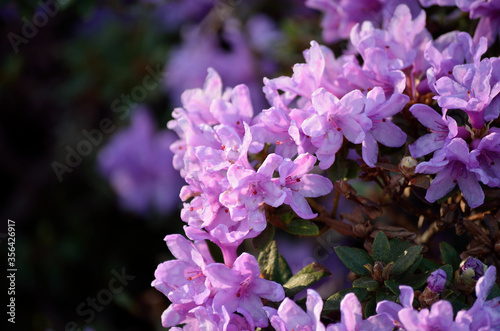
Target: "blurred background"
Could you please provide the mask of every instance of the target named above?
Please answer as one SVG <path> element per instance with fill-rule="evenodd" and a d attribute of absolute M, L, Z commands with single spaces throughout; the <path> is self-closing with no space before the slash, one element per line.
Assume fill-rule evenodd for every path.
<path fill-rule="evenodd" d="M 255 111 L 267 107 L 261 92 L 262 78 L 290 74 L 292 64 L 303 61 L 302 53 L 312 39 L 321 40 L 319 13 L 305 7 L 303 1 L 181 0 L 106 1 L 64 0 L 27 1 L 0 1 L 0 47 L 1 51 L 0 96 L 3 113 L 0 123 L 0 204 L 0 237 L 2 274 L 7 272 L 7 219 L 15 221 L 16 324 L 8 327 L 15 330 L 161 330 L 160 315 L 168 305 L 167 298 L 150 286 L 157 265 L 171 257 L 163 239 L 169 233 L 182 233 L 178 193 L 183 181 L 171 166 L 172 155 L 168 148 L 177 138 L 165 128 L 173 109 L 181 105 L 180 94 L 186 88 L 202 87 L 208 65 L 214 67 L 220 74 L 226 87 L 245 82 L 251 89 Z M 5 292 L 9 285 L 3 275 L 1 292 Z M 4 308 L 10 299 L 2 294 Z"/>

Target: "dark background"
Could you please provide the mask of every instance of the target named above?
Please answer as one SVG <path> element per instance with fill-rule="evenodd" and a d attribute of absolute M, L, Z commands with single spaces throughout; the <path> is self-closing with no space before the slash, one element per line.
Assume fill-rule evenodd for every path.
<path fill-rule="evenodd" d="M 16 325 L 7 324 L 13 330 L 67 330 L 89 327 L 99 330 L 161 330 L 160 315 L 169 304 L 162 294 L 150 286 L 157 265 L 171 257 L 163 241 L 166 234 L 183 232 L 178 209 L 164 216 L 154 211 L 141 215 L 121 209 L 117 198 L 106 179 L 99 174 L 96 161 L 99 150 L 106 144 L 114 133 L 104 135 L 102 143 L 97 146 L 59 181 L 52 166 L 54 162 L 64 163 L 67 155 L 67 146 L 74 149 L 84 137 L 81 130 L 97 129 L 102 119 L 109 118 L 118 130 L 128 125 L 130 118 L 121 118 L 110 110 L 112 102 L 138 85 L 147 74 L 146 68 L 164 67 L 170 50 L 181 42 L 180 31 L 184 24 L 197 24 L 204 16 L 186 18 L 177 26 L 166 29 L 158 16 L 158 7 L 143 1 L 65 1 L 59 3 L 58 11 L 29 38 L 23 29 L 41 9 L 39 1 L 0 1 L 0 96 L 2 111 L 0 123 L 0 227 L 1 275 L 7 274 L 7 219 L 15 221 L 15 253 L 17 273 L 15 282 Z M 290 37 L 278 69 L 289 74 L 291 65 L 302 59 L 301 51 L 307 47 L 312 35 L 319 38 L 318 15 L 305 21 L 290 16 L 291 2 L 266 4 L 257 0 L 252 8 L 242 6 L 233 14 L 244 19 L 254 12 L 264 12 L 275 20 Z M 153 112 L 158 129 L 166 127 L 174 103 L 162 87 L 150 91 L 143 103 Z M 119 288 L 106 305 L 99 304 L 93 312 L 78 313 L 76 308 L 84 304 L 89 309 L 89 300 L 98 296 L 105 299 L 113 278 L 124 272 L 130 280 L 123 288 L 113 283 L 114 289 Z M 7 320 L 7 283 L 2 275 L 1 289 L 2 297 L 1 323 Z M 12 42 L 14 34 L 24 40 L 15 47 Z M 302 37 L 297 36 L 298 29 L 303 30 Z M 55 1 L 44 1 L 53 5 Z"/>

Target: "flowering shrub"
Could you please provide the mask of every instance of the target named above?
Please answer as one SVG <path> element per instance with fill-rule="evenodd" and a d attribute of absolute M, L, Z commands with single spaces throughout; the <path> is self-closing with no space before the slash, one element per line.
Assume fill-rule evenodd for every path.
<path fill-rule="evenodd" d="M 263 90 L 270 107 L 255 110 L 247 84 L 225 87 L 218 73 L 210 67 L 203 87 L 187 90 L 181 95 L 182 107 L 176 108 L 168 125 L 180 138 L 169 147 L 174 154 L 173 164 L 187 184 L 180 190 L 185 235 L 168 235 L 165 240 L 176 260 L 164 262 L 156 269 L 153 285 L 172 302 L 162 316 L 162 326 L 188 330 L 245 330 L 272 326 L 278 330 L 484 330 L 498 327 L 500 312 L 500 290 L 496 282 L 496 267 L 499 263 L 500 179 L 500 64 L 497 41 L 500 1 L 405 1 L 372 1 L 362 2 L 309 0 L 306 4 L 323 11 L 324 40 L 330 42 L 350 38 L 346 53 L 336 57 L 331 49 L 313 40 L 304 52 L 304 62 L 293 65 L 293 75 L 264 80 Z M 337 245 L 335 252 L 351 273 L 352 287 L 325 295 L 325 302 L 311 286 L 331 273 L 316 262 L 306 266 L 294 275 L 273 240 L 277 229 L 299 236 L 317 236 L 331 229 L 363 243 L 363 248 Z M 424 9 L 420 6 L 459 6 L 441 11 L 453 19 L 459 11 L 468 12 L 471 19 L 479 19 L 474 36 L 455 30 L 440 34 L 428 30 L 428 12 L 442 8 Z M 451 230 L 470 239 L 466 245 L 446 242 Z M 257 258 L 243 250 L 249 238 L 260 253 Z M 440 241 L 440 255 L 429 248 L 433 237 Z M 298 294 L 306 288 L 306 301 Z M 217 249 L 223 258 L 216 259 Z"/>

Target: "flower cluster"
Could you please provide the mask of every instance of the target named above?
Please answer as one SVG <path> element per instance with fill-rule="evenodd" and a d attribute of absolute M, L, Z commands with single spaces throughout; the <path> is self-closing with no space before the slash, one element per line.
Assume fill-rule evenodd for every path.
<path fill-rule="evenodd" d="M 470 248 L 461 258 L 476 254 L 498 254 L 498 214 L 492 209 L 490 214 L 471 214 L 471 210 L 486 203 L 485 187 L 500 188 L 500 61 L 498 57 L 484 57 L 495 35 L 476 37 L 496 24 L 496 17 L 485 13 L 499 2 L 457 1 L 458 7 L 480 21 L 474 38 L 465 32 L 452 31 L 435 38 L 426 28 L 426 12 L 416 0 L 403 5 L 396 1 L 363 1 L 364 7 L 345 1 L 309 0 L 307 5 L 326 11 L 323 23 L 325 41 L 334 41 L 349 37 L 349 52 L 337 57 L 330 48 L 313 41 L 304 53 L 305 62 L 293 65 L 293 75 L 264 80 L 263 91 L 270 107 L 254 110 L 249 86 L 243 84 L 224 88 L 218 72 L 210 67 L 203 88 L 185 90 L 181 96 L 182 107 L 176 108 L 168 125 L 180 138 L 171 145 L 174 166 L 186 183 L 180 193 L 185 234 L 191 241 L 180 235 L 166 236 L 167 245 L 176 259 L 160 264 L 152 284 L 172 302 L 162 317 L 163 326 L 171 327 L 184 323 L 184 329 L 252 329 L 270 325 L 278 330 L 393 330 L 477 330 L 495 325 L 499 317 L 498 299 L 486 300 L 496 281 L 496 267 L 485 268 L 479 260 L 469 258 L 459 266 L 459 254 L 445 246 L 441 247 L 444 267 L 422 256 L 422 244 L 431 233 L 455 221 L 458 235 L 463 233 L 463 227 L 477 234 L 475 241 L 486 247 L 482 251 Z M 317 292 L 308 288 L 305 313 L 293 299 L 296 294 L 322 277 L 321 269 L 313 264 L 307 271 L 311 277 L 299 281 L 301 271 L 294 277 L 272 243 L 275 227 L 285 229 L 297 219 L 312 220 L 345 234 L 364 239 L 364 249 L 338 247 L 337 254 L 356 276 L 352 292 L 330 297 L 325 305 Z M 369 223 L 384 213 L 381 206 L 360 194 L 334 171 L 348 157 L 362 173 L 358 176 L 364 181 L 373 180 L 395 204 L 402 203 L 414 215 L 437 220 L 426 233 L 410 244 L 417 236 L 405 229 Z M 424 188 L 428 206 L 448 196 L 458 184 L 459 190 L 449 196 L 451 202 L 441 208 L 442 217 L 411 207 L 405 189 Z M 263 243 L 258 262 L 253 255 L 237 252 L 244 240 L 258 237 Z M 341 220 L 336 219 L 340 195 L 358 204 L 352 213 L 340 213 Z M 325 326 L 322 314 L 340 308 L 340 322 Z M 335 186 L 335 197 L 331 213 L 316 199 L 331 193 Z M 207 240 L 220 248 L 224 262 L 215 262 L 208 250 Z M 462 296 L 462 308 L 455 317 L 450 295 Z M 453 1 L 421 1 L 422 6 L 453 5 Z M 475 222 L 483 219 L 490 236 Z M 477 297 L 470 310 L 463 307 L 474 302 L 473 287 Z M 465 220 L 461 215 L 467 212 L 470 218 Z M 431 182 L 427 174 L 436 174 Z"/>

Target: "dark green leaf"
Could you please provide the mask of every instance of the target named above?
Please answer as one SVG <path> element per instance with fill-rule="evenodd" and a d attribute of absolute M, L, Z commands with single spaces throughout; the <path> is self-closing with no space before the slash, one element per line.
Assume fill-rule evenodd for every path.
<path fill-rule="evenodd" d="M 416 262 L 420 255 L 421 249 L 422 251 L 422 246 L 412 246 L 407 249 L 401 254 L 398 257 L 395 261 L 395 267 L 392 274 L 395 276 L 401 275 L 406 271 Z"/>
<path fill-rule="evenodd" d="M 447 264 L 439 268 L 446 272 L 447 278 L 446 282 L 446 286 L 449 286 L 453 279 L 453 269 L 451 265 Z"/>
<path fill-rule="evenodd" d="M 459 300 L 452 300 L 454 301 L 450 301 L 450 302 L 452 305 L 455 316 L 458 312 L 459 311 L 464 309 L 467 310 L 471 307 L 467 305 L 467 304 Z"/>
<path fill-rule="evenodd" d="M 372 258 L 366 251 L 361 249 L 344 246 L 335 247 L 335 251 L 341 260 L 350 270 L 359 275 L 366 276 L 370 276 L 370 271 L 363 266 L 367 264 L 373 265 L 374 262 Z"/>
<path fill-rule="evenodd" d="M 333 183 L 334 183 L 338 180 L 346 178 L 347 173 L 348 169 L 347 164 L 347 158 L 345 157 L 340 156 L 336 156 L 335 161 L 330 168 L 328 168 L 327 172 L 328 176 L 332 182 Z"/>
<path fill-rule="evenodd" d="M 396 238 L 390 240 L 391 250 L 390 248 L 391 255 L 390 260 L 393 261 L 407 249 L 410 247 L 410 243 L 406 242 L 407 241 L 402 241 Z"/>
<path fill-rule="evenodd" d="M 401 279 L 409 277 L 416 271 L 420 264 L 423 259 L 423 257 L 424 256 L 420 255 L 416 258 L 418 259 L 412 264 L 408 270 L 398 277 L 399 278 Z"/>
<path fill-rule="evenodd" d="M 419 266 L 419 269 L 424 272 L 430 271 L 431 272 L 432 272 L 439 268 L 440 265 L 430 260 L 424 258 L 421 262 Z"/>
<path fill-rule="evenodd" d="M 350 293 L 354 293 L 357 297 L 360 302 L 363 302 L 369 299 L 373 295 L 364 288 L 347 288 L 349 289 L 344 289 L 338 292 L 331 296 L 325 301 L 322 314 L 327 314 L 333 311 L 340 309 L 340 303 L 346 294 Z"/>
<path fill-rule="evenodd" d="M 348 179 L 356 179 L 359 177 L 360 169 L 360 168 L 357 162 L 353 160 L 349 159 L 347 161 L 347 171 L 345 175 L 345 178 Z"/>
<path fill-rule="evenodd" d="M 319 229 L 317 225 L 310 221 L 301 219 L 295 219 L 290 222 L 291 223 L 284 225 L 286 226 L 282 229 L 289 233 L 294 235 L 307 236 L 315 236 L 319 235 Z"/>
<path fill-rule="evenodd" d="M 376 301 L 379 302 L 385 300 L 387 300 L 395 302 L 397 299 L 399 295 L 394 294 L 393 292 L 386 288 L 382 288 L 381 290 L 377 292 L 376 297 Z"/>
<path fill-rule="evenodd" d="M 452 266 L 453 270 L 457 270 L 459 267 L 461 260 L 457 252 L 452 246 L 445 242 L 441 242 L 440 245 L 440 250 L 444 263 Z"/>
<path fill-rule="evenodd" d="M 372 256 L 375 262 L 376 261 L 380 261 L 385 263 L 386 264 L 390 262 L 390 244 L 384 232 L 381 231 L 380 230 L 374 240 L 372 248 Z"/>
<path fill-rule="evenodd" d="M 495 283 L 487 298 L 487 300 L 491 300 L 500 296 L 500 289 L 497 283 Z"/>
<path fill-rule="evenodd" d="M 260 251 L 261 251 L 265 250 L 269 243 L 274 239 L 275 233 L 275 228 L 272 224 L 268 223 L 265 229 L 256 237 L 252 240 L 254 247 Z"/>
<path fill-rule="evenodd" d="M 385 286 L 392 292 L 396 295 L 399 296 L 400 292 L 399 287 L 401 285 L 393 281 L 389 280 L 388 280 L 384 282 Z"/>
<path fill-rule="evenodd" d="M 364 315 L 365 319 L 375 314 L 376 312 L 376 307 L 377 301 L 376 297 L 372 297 L 366 304 L 364 308 Z"/>
<path fill-rule="evenodd" d="M 427 279 L 430 274 L 431 273 L 422 273 L 424 274 L 412 275 L 400 281 L 402 282 L 400 283 L 410 286 L 415 290 L 420 290 L 426 283 Z"/>
<path fill-rule="evenodd" d="M 292 273 L 287 263 L 283 257 L 279 253 L 275 241 L 271 241 L 266 248 L 266 249 L 261 252 L 258 257 L 258 261 L 260 268 L 261 273 L 265 279 L 271 280 L 276 282 L 280 284 L 284 284 L 292 277 Z"/>
<path fill-rule="evenodd" d="M 358 279 L 356 279 L 353 283 L 353 287 L 358 288 L 365 288 L 369 291 L 375 291 L 380 288 L 380 284 L 376 281 L 374 280 L 370 277 L 362 277 Z"/>
<path fill-rule="evenodd" d="M 315 283 L 321 279 L 330 275 L 330 272 L 324 267 L 317 263 L 313 262 L 302 269 L 295 275 L 290 278 L 283 286 L 287 297 L 292 297 L 304 289 Z"/>

